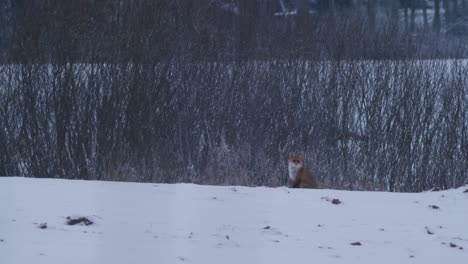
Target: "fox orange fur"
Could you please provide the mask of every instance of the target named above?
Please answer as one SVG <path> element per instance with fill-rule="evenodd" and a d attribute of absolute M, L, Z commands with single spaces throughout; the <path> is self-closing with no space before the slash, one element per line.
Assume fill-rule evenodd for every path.
<path fill-rule="evenodd" d="M 292 188 L 311 188 L 315 189 L 318 188 L 318 183 L 316 177 L 308 170 L 304 166 L 304 160 L 302 156 L 298 154 L 291 154 L 288 160 L 288 168 L 289 176 L 292 182 Z"/>

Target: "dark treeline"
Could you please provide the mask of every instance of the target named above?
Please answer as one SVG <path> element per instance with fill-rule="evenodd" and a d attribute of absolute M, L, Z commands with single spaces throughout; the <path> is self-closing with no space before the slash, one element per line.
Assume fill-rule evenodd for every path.
<path fill-rule="evenodd" d="M 55 63 L 74 62 L 164 62 L 176 60 L 191 61 L 230 61 L 234 60 L 299 58 L 304 59 L 340 59 L 349 58 L 372 59 L 433 58 L 458 58 L 468 56 L 466 44 L 468 31 L 468 8 L 465 0 L 436 1 L 406 0 L 353 1 L 349 0 L 311 1 L 303 0 L 199 0 L 195 1 L 179 0 L 131 0 L 127 1 L 105 0 L 64 1 L 59 0 L 6 0 L 0 5 L 2 39 L 0 43 L 3 62 L 51 62 Z"/>
<path fill-rule="evenodd" d="M 226 63 L 84 64 L 43 65 L 33 64 L 1 66 L 0 74 L 0 175 L 27 175 L 81 179 L 146 181 L 153 182 L 191 182 L 208 184 L 277 185 L 287 184 L 286 158 L 291 151 L 306 154 L 307 164 L 317 173 L 322 185 L 335 188 L 402 191 L 419 191 L 435 187 L 446 188 L 462 185 L 468 176 L 468 114 L 467 95 L 468 67 L 465 61 L 290 61 Z"/>
<path fill-rule="evenodd" d="M 466 35 L 453 29 L 463 25 L 464 1 L 282 1 L 277 2 L 245 0 L 194 1 L 180 0 L 94 0 L 72 1 L 46 0 L 5 0 L 0 5 L 0 58 L 3 63 L 0 67 L 0 175 L 156 182 L 192 182 L 206 184 L 231 184 L 281 186 L 287 182 L 286 158 L 290 152 L 300 152 L 306 156 L 307 165 L 314 170 L 323 186 L 345 189 L 412 191 L 459 186 L 468 180 L 468 65 L 463 59 L 468 55 Z"/>

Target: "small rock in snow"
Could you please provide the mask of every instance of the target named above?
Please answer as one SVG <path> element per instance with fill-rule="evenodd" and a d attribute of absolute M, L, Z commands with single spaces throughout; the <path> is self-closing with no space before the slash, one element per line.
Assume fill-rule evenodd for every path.
<path fill-rule="evenodd" d="M 468 189 L 467 189 L 462 193 L 468 193 Z"/>
<path fill-rule="evenodd" d="M 435 210 L 440 209 L 440 207 L 436 205 L 429 205 L 429 208 L 433 209 L 437 209 Z"/>
<path fill-rule="evenodd" d="M 426 226 L 425 228 L 427 233 L 427 234 L 432 235 L 435 233 L 433 232 Z"/>
<path fill-rule="evenodd" d="M 332 202 L 332 204 L 341 204 L 341 201 L 338 199 L 334 199 L 330 202 Z"/>
<path fill-rule="evenodd" d="M 263 228 L 263 229 L 267 230 L 271 228 L 270 226 L 267 226 Z"/>
<path fill-rule="evenodd" d="M 351 245 L 355 246 L 359 246 L 363 245 L 359 242 L 353 242 L 349 244 L 351 244 Z"/>
<path fill-rule="evenodd" d="M 0 239 L 0 242 L 4 242 L 4 239 Z"/>
<path fill-rule="evenodd" d="M 453 243 L 449 243 L 449 246 L 453 248 L 458 247 L 457 245 Z"/>
<path fill-rule="evenodd" d="M 41 229 L 47 229 L 48 225 L 47 227 L 47 223 L 41 223 L 41 225 L 40 223 L 38 227 Z"/>
<path fill-rule="evenodd" d="M 229 235 L 227 235 L 225 236 L 228 241 L 230 239 Z"/>

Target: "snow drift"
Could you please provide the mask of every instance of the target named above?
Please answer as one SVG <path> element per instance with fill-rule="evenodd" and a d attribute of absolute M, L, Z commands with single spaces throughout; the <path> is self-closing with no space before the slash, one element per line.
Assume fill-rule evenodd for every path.
<path fill-rule="evenodd" d="M 468 193 L 464 193 L 467 187 L 439 192 L 413 193 L 358 192 L 326 190 L 311 190 L 279 188 L 220 187 L 185 184 L 147 184 L 20 178 L 0 178 L 0 264 L 25 263 L 113 263 L 283 263 L 465 263 L 468 258 Z"/>

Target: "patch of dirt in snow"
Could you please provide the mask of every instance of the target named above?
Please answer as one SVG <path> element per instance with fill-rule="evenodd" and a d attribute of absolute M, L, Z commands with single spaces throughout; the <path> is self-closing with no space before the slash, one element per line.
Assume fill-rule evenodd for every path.
<path fill-rule="evenodd" d="M 188 261 L 188 259 L 184 257 L 181 256 L 180 255 L 177 259 L 182 262 L 184 262 Z"/>
<path fill-rule="evenodd" d="M 339 199 L 326 197 L 321 197 L 321 199 L 332 203 L 333 204 L 337 205 L 342 203 Z"/>
<path fill-rule="evenodd" d="M 458 248 L 459 250 L 463 250 L 463 247 L 460 246 L 454 243 L 449 243 L 449 246 L 452 248 Z"/>
<path fill-rule="evenodd" d="M 276 228 L 272 228 L 271 226 L 266 226 L 262 228 L 262 233 L 265 234 L 275 236 L 280 236 L 285 238 L 290 236 L 286 234 L 285 234 Z M 279 242 L 279 240 L 278 239 L 274 239 L 271 241 L 275 242 Z"/>
<path fill-rule="evenodd" d="M 88 226 L 94 224 L 94 222 L 90 220 L 86 217 L 78 217 L 76 218 L 68 217 L 66 218 L 67 222 L 67 225 L 84 225 Z"/>

